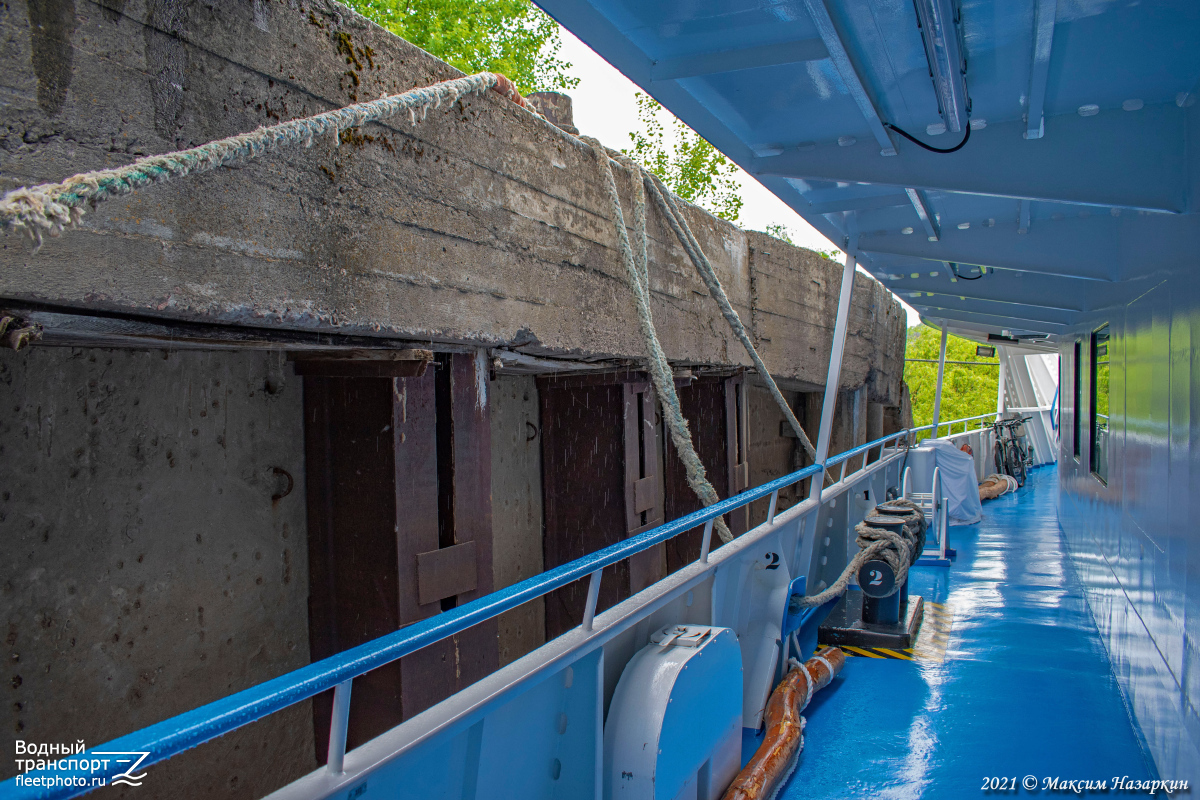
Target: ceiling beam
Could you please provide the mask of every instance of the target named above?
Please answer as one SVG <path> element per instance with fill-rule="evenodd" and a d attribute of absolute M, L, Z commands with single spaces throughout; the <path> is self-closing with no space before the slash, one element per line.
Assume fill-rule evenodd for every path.
<path fill-rule="evenodd" d="M 1007 304 L 967 297 L 962 298 L 948 294 L 923 295 L 919 298 L 914 298 L 908 293 L 902 291 L 897 293 L 905 302 L 916 307 L 934 307 L 954 310 L 966 313 L 1006 317 L 1012 319 L 1026 320 L 1028 325 L 1047 323 L 1059 325 L 1069 325 L 1079 318 L 1080 312 L 1057 310 L 1029 306 Z"/>
<path fill-rule="evenodd" d="M 1044 133 L 1044 105 L 1056 18 L 1057 0 L 1036 0 L 1036 9 L 1034 23 L 1033 53 L 1030 73 L 1025 138 L 1030 139 L 1040 139 Z"/>
<path fill-rule="evenodd" d="M 856 103 L 880 149 L 879 156 L 895 156 L 897 152 L 895 145 L 891 140 L 873 101 L 864 86 L 829 15 L 824 0 L 805 0 L 805 4 L 821 38 L 827 48 L 829 55 L 849 93 Z"/>
<path fill-rule="evenodd" d="M 694 77 L 758 68 L 821 60 L 829 57 L 829 53 L 823 41 L 817 37 L 760 46 L 696 54 L 653 62 L 650 68 L 650 81 L 656 82 Z"/>
<path fill-rule="evenodd" d="M 1186 159 L 1186 114 L 1172 102 L 1129 112 L 1115 110 L 1084 118 L 1074 113 L 1053 117 L 1045 137 L 1032 142 L 1023 140 L 1024 123 L 1019 120 L 995 123 L 973 133 L 969 144 L 953 154 L 932 153 L 902 141 L 898 157 L 879 159 L 871 147 L 822 144 L 805 150 L 786 146 L 782 155 L 754 157 L 747 170 L 755 175 L 880 184 L 920 189 L 1171 212 L 1186 211 L 1186 171 L 1178 168 Z"/>
<path fill-rule="evenodd" d="M 925 262 L 919 273 L 916 269 L 901 274 L 901 278 L 893 279 L 889 276 L 898 272 L 876 274 L 885 287 L 902 297 L 912 292 L 943 294 L 1000 303 L 1082 313 L 1104 304 L 1107 297 L 1121 285 L 1095 282 L 1003 270 L 988 270 L 986 275 L 969 275 L 971 280 L 950 281 L 950 272 L 943 263 L 939 268 L 938 262 Z M 971 267 L 959 265 L 960 272 L 965 274 Z M 929 277 L 929 271 L 938 271 L 938 277 Z M 920 277 L 911 278 L 914 273 Z"/>
<path fill-rule="evenodd" d="M 938 242 L 941 236 L 940 227 L 936 218 L 930 208 L 927 200 L 919 189 L 912 188 L 906 188 L 905 191 L 912 207 L 920 221 L 929 242 Z"/>
<path fill-rule="evenodd" d="M 939 320 L 929 316 L 922 320 L 927 321 L 937 327 L 942 324 L 946 324 L 951 334 L 982 342 L 987 342 L 989 334 L 997 333 L 1001 330 L 998 326 L 980 324 L 976 322 L 953 319 L 947 320 Z M 1048 339 L 1032 341 L 1026 340 L 1019 344 L 1008 342 L 1003 343 L 1008 351 L 1020 355 L 1034 354 L 1038 352 L 1049 353 L 1057 353 L 1057 339 L 1064 334 L 1053 335 Z"/>
<path fill-rule="evenodd" d="M 1011 316 L 964 311 L 938 304 L 920 304 L 912 306 L 923 316 L 934 319 L 956 320 L 975 324 L 984 327 L 989 327 L 997 331 L 1004 329 L 1039 332 L 1050 334 L 1061 334 L 1067 330 L 1067 326 L 1061 324 L 1020 318 Z"/>
<path fill-rule="evenodd" d="M 910 201 L 907 194 L 892 194 L 849 197 L 812 204 L 809 208 L 809 213 L 818 214 L 823 214 L 853 211 L 860 211 L 873 209 L 908 205 Z"/>
<path fill-rule="evenodd" d="M 1021 235 L 1015 222 L 959 229 L 953 226 L 944 228 L 940 242 L 928 242 L 922 237 L 881 231 L 860 218 L 859 250 L 876 255 L 881 266 L 889 264 L 888 255 L 938 261 L 947 261 L 1072 278 L 1106 282 L 1129 281 L 1151 275 L 1175 272 L 1191 274 L 1195 267 L 1195 253 L 1200 252 L 1200 215 L 1145 214 L 1126 212 L 1115 218 L 1108 214 L 1039 221 Z"/>
<path fill-rule="evenodd" d="M 1115 261 L 1111 253 L 1105 254 L 1102 247 L 1089 246 L 1086 253 L 1064 246 L 1060 238 L 1047 231 L 1044 224 L 1024 235 L 1018 234 L 1014 222 L 989 228 L 975 228 L 965 231 L 952 227 L 945 229 L 940 241 L 930 242 L 921 236 L 874 232 L 860 234 L 860 250 L 872 253 L 921 258 L 926 260 L 995 267 L 1063 277 L 1097 281 L 1117 281 Z M 1111 240 L 1111 236 L 1101 233 L 1102 238 Z"/>

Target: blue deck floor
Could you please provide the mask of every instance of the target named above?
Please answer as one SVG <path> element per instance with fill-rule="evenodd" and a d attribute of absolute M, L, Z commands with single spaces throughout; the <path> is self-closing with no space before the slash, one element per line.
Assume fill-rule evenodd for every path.
<path fill-rule="evenodd" d="M 959 551 L 956 564 L 948 569 L 920 568 L 912 578 L 912 591 L 943 605 L 951 622 L 942 663 L 936 663 L 937 643 L 928 644 L 934 660 L 914 661 L 849 658 L 844 673 L 809 706 L 806 746 L 793 776 L 778 797 L 791 800 L 833 798 L 959 798 L 979 795 L 984 777 L 997 776 L 1101 780 L 1117 775 L 1146 779 L 1154 768 L 1145 757 L 1066 552 L 1056 515 L 1057 473 L 1052 466 L 1033 471 L 1024 490 L 984 504 L 985 519 L 975 526 L 951 528 L 951 545 Z"/>

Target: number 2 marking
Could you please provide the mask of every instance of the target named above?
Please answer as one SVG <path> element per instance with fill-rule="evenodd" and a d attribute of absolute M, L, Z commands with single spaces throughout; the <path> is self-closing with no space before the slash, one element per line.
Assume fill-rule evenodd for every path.
<path fill-rule="evenodd" d="M 872 579 L 868 585 L 875 586 L 881 585 L 883 581 L 883 576 L 881 570 L 871 570 L 870 575 Z"/>

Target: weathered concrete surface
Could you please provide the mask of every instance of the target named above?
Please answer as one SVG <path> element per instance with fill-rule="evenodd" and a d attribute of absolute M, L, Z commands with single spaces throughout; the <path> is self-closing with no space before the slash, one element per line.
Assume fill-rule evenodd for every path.
<path fill-rule="evenodd" d="M 529 376 L 499 376 L 490 384 L 492 505 L 493 563 L 494 588 L 498 590 L 543 572 L 543 518 L 541 452 L 538 397 L 535 377 Z M 545 643 L 545 606 L 543 598 L 538 598 L 499 616 L 499 660 L 502 667 Z"/>
<path fill-rule="evenodd" d="M 0 739 L 0 779 L 15 775 L 14 742 L 85 742 L 90 747 L 308 664 L 307 565 L 300 380 L 290 375 L 279 354 L 87 350 L 49 347 L 0 353 L 0 614 L 3 655 L 4 732 Z M 149 769 L 145 785 L 127 791 L 129 797 L 256 797 L 315 768 L 311 705 L 306 702 Z"/>
<path fill-rule="evenodd" d="M 85 228 L 51 242 L 35 256 L 15 233 L 0 239 L 0 298 L 191 320 L 399 337 L 438 342 L 472 342 L 542 354 L 641 358 L 643 350 L 593 159 L 556 129 L 492 92 L 411 123 L 405 118 L 344 135 L 340 148 L 327 140 L 233 168 L 154 187 L 103 205 L 85 218 Z M 163 152 L 452 77 L 457 71 L 327 0 L 209 0 L 37 0 L 8 0 L 0 6 L 0 90 L 6 95 L 0 143 L 0 188 L 63 178 L 76 172 L 126 163 L 138 155 Z M 824 384 L 841 265 L 688 209 L 689 220 L 774 374 L 808 390 Z M 676 242 L 654 211 L 650 221 L 653 309 L 666 352 L 675 361 L 714 364 L 749 363 Z M 870 385 L 871 399 L 893 405 L 898 400 L 905 317 L 897 301 L 871 279 L 858 275 L 842 386 Z M 617 175 L 628 208 L 629 176 Z"/>

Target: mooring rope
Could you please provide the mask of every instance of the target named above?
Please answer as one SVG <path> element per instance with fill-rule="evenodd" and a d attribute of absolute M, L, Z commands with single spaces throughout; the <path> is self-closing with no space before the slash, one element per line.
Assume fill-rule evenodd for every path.
<path fill-rule="evenodd" d="M 705 469 L 694 447 L 687 421 L 683 415 L 674 383 L 674 375 L 656 332 L 650 307 L 645 225 L 646 219 L 644 195 L 638 181 L 634 180 L 634 231 L 639 245 L 636 255 L 630 242 L 608 152 L 599 141 L 591 137 L 580 137 L 593 148 L 607 197 L 610 216 L 616 231 L 619 250 L 635 300 L 640 330 L 647 353 L 648 370 L 664 411 L 664 419 L 677 452 L 684 465 L 688 484 L 705 506 L 713 505 L 721 499 L 707 478 Z M 722 517 L 715 520 L 715 527 L 722 542 L 731 542 L 733 537 Z"/>
<path fill-rule="evenodd" d="M 65 229 L 78 224 L 86 206 L 93 207 L 107 198 L 129 194 L 146 185 L 192 174 L 211 171 L 222 166 L 277 150 L 287 145 L 302 143 L 307 147 L 320 137 L 331 134 L 336 147 L 341 131 L 391 117 L 406 110 L 414 123 L 431 109 L 492 89 L 522 105 L 523 101 L 508 77 L 485 72 L 414 89 L 400 94 L 361 103 L 210 142 L 191 149 L 140 158 L 122 167 L 78 174 L 60 183 L 23 187 L 8 192 L 0 200 L 0 224 L 24 232 L 32 239 L 35 251 L 41 246 L 44 235 L 56 236 Z"/>
<path fill-rule="evenodd" d="M 815 461 L 816 452 L 758 353 L 736 311 L 732 306 L 715 271 L 703 252 L 670 192 L 663 187 L 657 177 L 641 168 L 642 181 L 650 191 L 664 216 L 675 233 L 711 295 L 717 303 L 724 317 L 742 344 L 786 419 L 809 457 Z"/>
<path fill-rule="evenodd" d="M 850 581 L 867 561 L 878 559 L 885 561 L 892 569 L 896 577 L 892 589 L 886 596 L 896 593 L 906 580 L 913 554 L 919 554 L 924 548 L 927 525 L 923 512 L 917 504 L 905 499 L 890 501 L 894 505 L 905 505 L 914 511 L 906 516 L 896 518 L 905 522 L 901 533 L 867 525 L 864 520 L 855 526 L 856 542 L 860 549 L 834 583 L 822 592 L 798 599 L 799 607 L 815 607 L 841 596 L 846 590 Z"/>
<path fill-rule="evenodd" d="M 147 185 L 203 172 L 300 143 L 310 147 L 313 141 L 329 134 L 337 147 L 341 131 L 408 112 L 413 122 L 446 103 L 491 89 L 527 109 L 528 105 L 508 78 L 494 73 L 483 72 L 240 134 L 185 150 L 140 158 L 125 166 L 77 174 L 60 183 L 17 188 L 0 197 L 0 224 L 28 234 L 37 252 L 47 235 L 54 236 L 78 224 L 86 210 L 111 197 L 127 195 Z M 602 168 L 618 242 L 638 307 L 641 331 L 647 348 L 652 379 L 666 411 L 668 429 L 685 468 L 689 485 L 706 506 L 719 501 L 696 452 L 674 388 L 673 374 L 657 336 L 650 311 L 646 228 L 645 189 L 649 190 L 732 329 L 745 348 L 760 375 L 808 455 L 815 460 L 815 450 L 763 362 L 717 276 L 669 191 L 651 174 L 624 155 L 617 160 L 634 175 L 634 228 L 637 239 L 637 255 L 630 245 L 607 151 L 595 138 L 579 137 L 594 153 Z M 722 518 L 715 525 L 722 542 L 733 538 Z"/>

